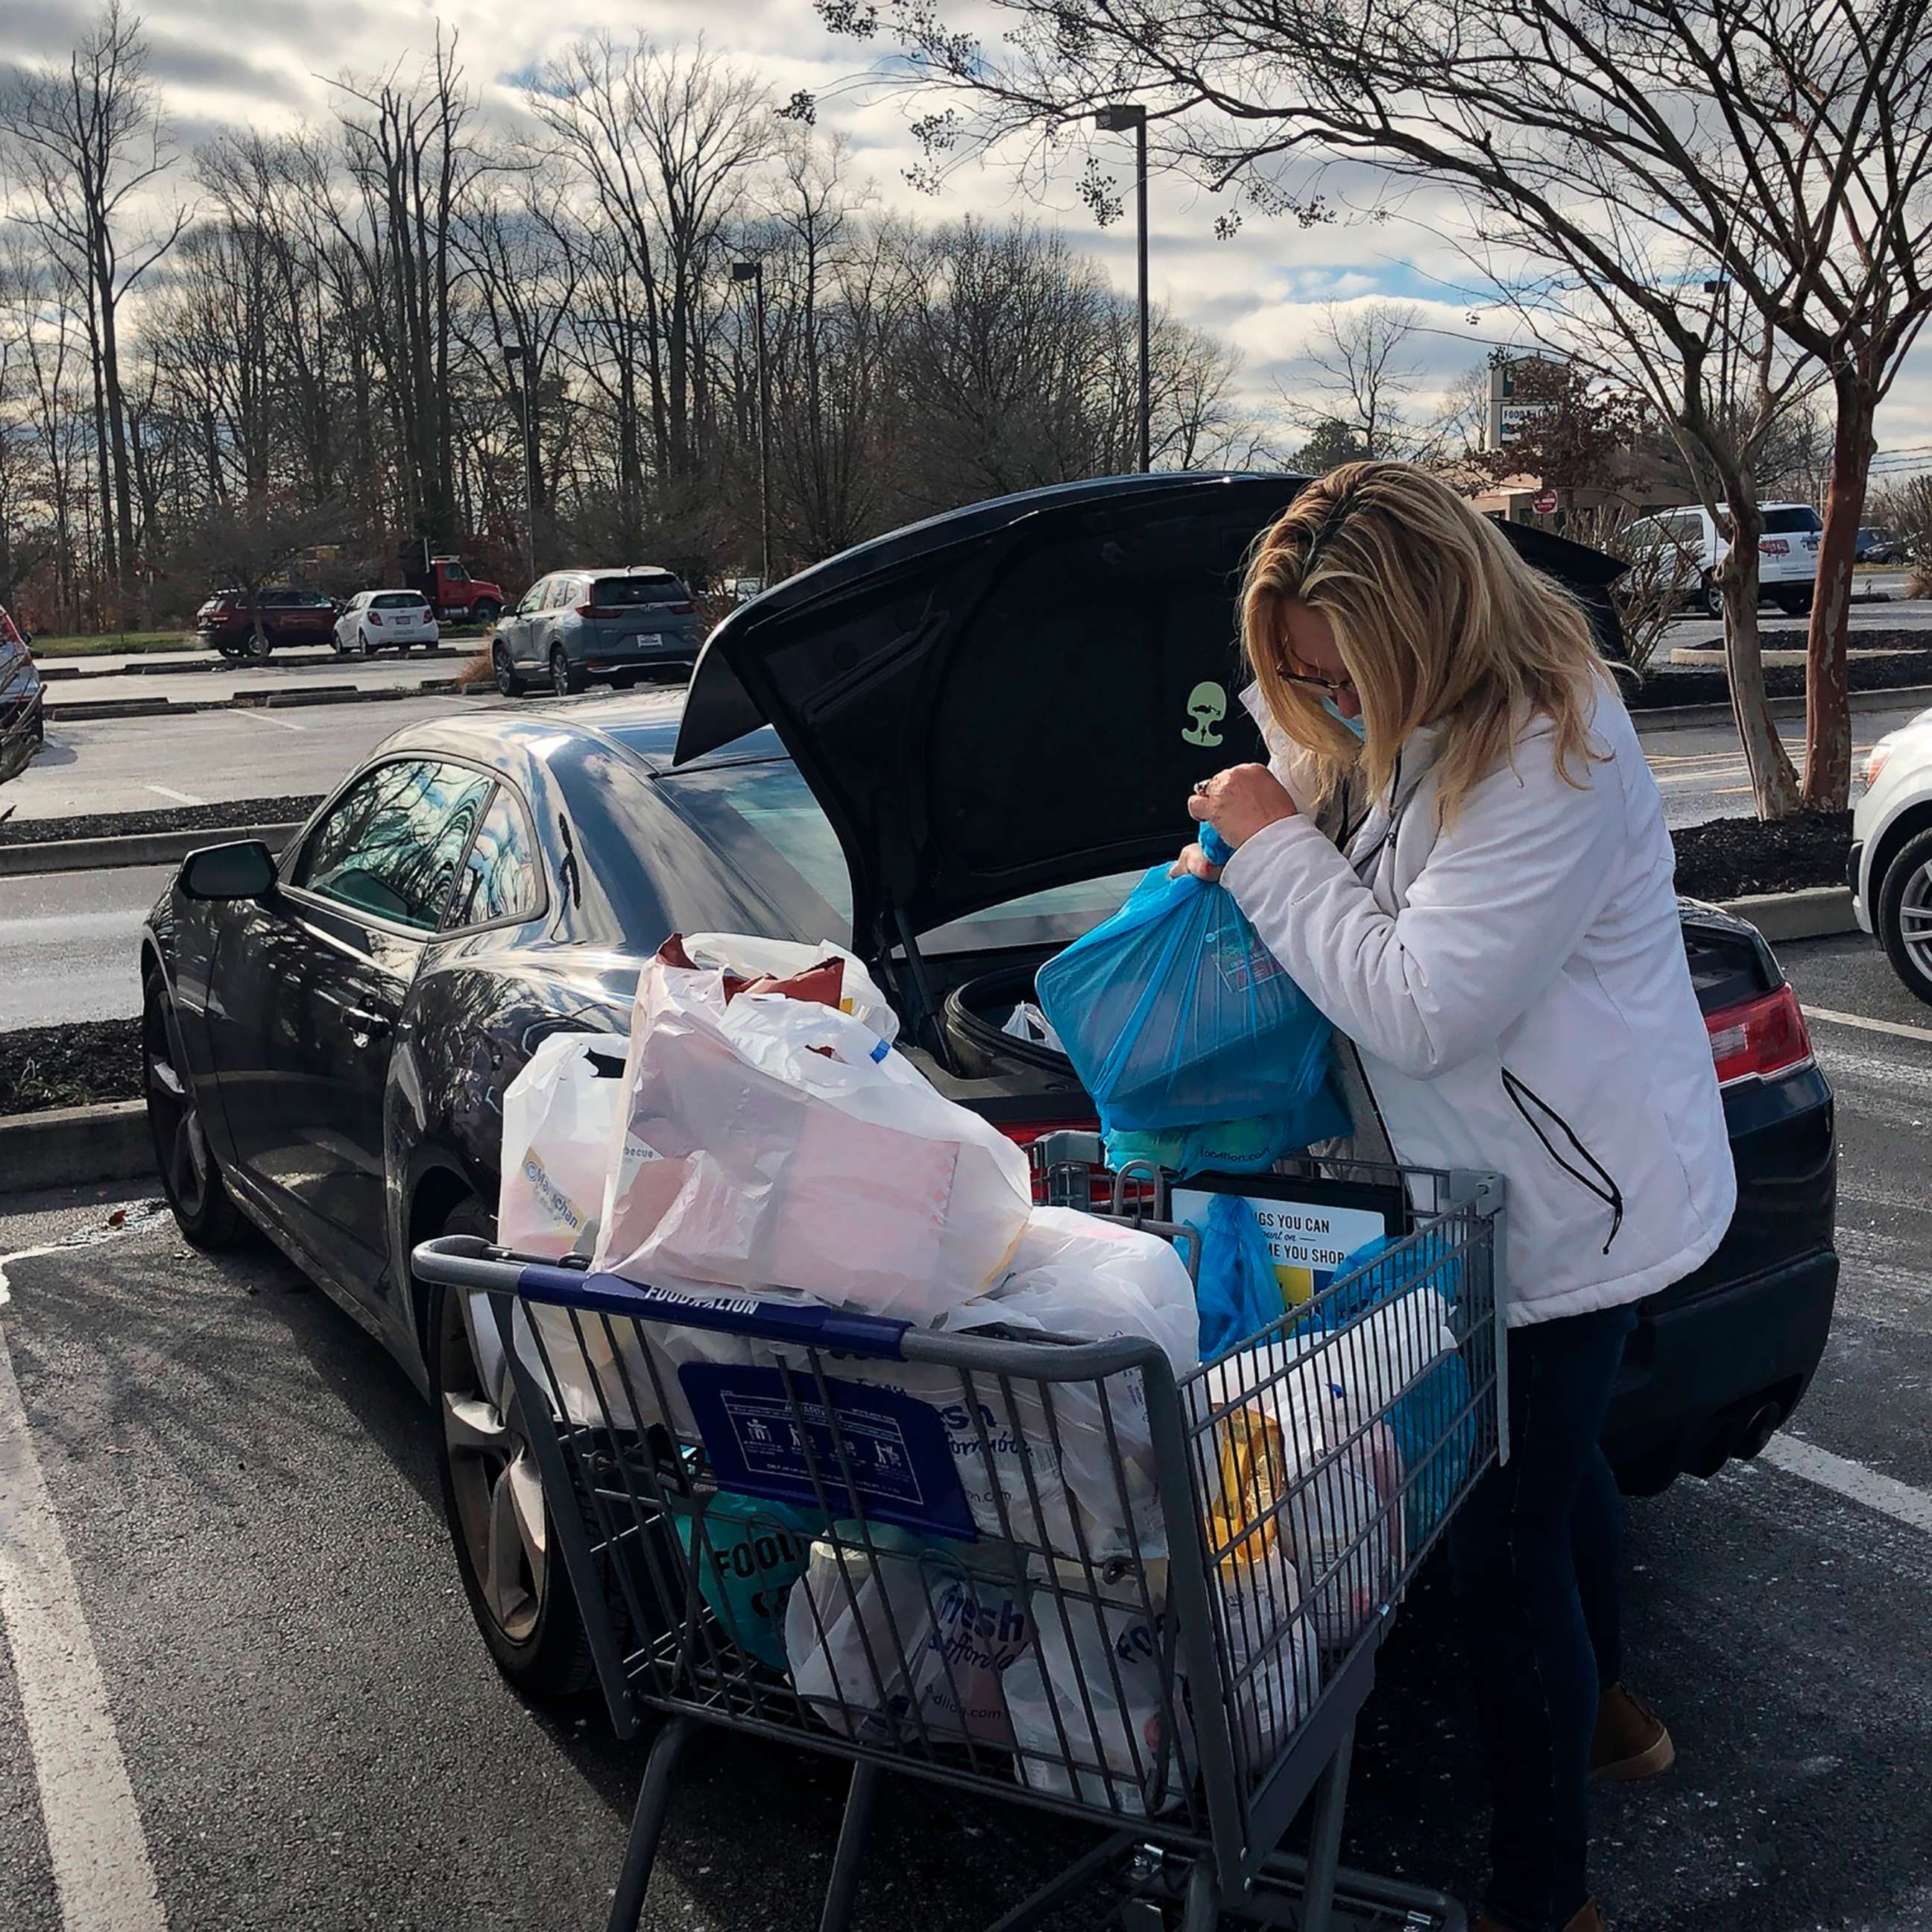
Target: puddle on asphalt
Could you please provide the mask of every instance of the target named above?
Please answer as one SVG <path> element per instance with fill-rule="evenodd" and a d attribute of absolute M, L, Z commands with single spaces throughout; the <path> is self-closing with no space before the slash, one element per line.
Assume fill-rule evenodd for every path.
<path fill-rule="evenodd" d="M 149 1228 L 170 1216 L 166 1200 L 157 1198 L 124 1204 L 74 1228 L 53 1242 L 0 1256 L 0 1306 L 10 1300 L 8 1265 L 19 1262 L 99 1245 Z"/>

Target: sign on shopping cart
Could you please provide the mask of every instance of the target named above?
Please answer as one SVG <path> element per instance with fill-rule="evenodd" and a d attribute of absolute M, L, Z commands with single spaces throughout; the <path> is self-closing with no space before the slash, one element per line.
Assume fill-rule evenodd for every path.
<path fill-rule="evenodd" d="M 1312 1177 L 1206 1174 L 1174 1186 L 1168 1210 L 1174 1222 L 1204 1229 L 1210 1202 L 1216 1195 L 1230 1194 L 1247 1202 L 1265 1239 L 1287 1307 L 1303 1306 L 1330 1286 L 1342 1261 L 1378 1236 L 1399 1237 L 1405 1229 L 1405 1203 L 1400 1188 Z"/>
<path fill-rule="evenodd" d="M 970 1541 L 977 1537 L 944 1419 L 934 1407 L 903 1391 L 805 1372 L 730 1364 L 688 1363 L 680 1366 L 679 1377 L 720 1489 L 796 1504 L 832 1516 L 861 1516 L 914 1530 Z"/>

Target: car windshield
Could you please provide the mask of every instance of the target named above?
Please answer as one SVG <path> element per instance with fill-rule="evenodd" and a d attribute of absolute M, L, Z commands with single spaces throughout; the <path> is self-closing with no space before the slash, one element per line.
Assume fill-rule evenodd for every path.
<path fill-rule="evenodd" d="M 1817 512 L 1807 506 L 1768 508 L 1763 513 L 1763 527 L 1767 534 L 1816 532 L 1822 527 Z"/>
<path fill-rule="evenodd" d="M 668 574 L 603 577 L 594 580 L 590 602 L 600 608 L 628 608 L 688 601 L 688 593 L 680 580 Z"/>
<path fill-rule="evenodd" d="M 710 842 L 783 909 L 794 931 L 804 937 L 852 943 L 853 898 L 848 868 L 833 830 L 796 768 L 788 760 L 692 769 L 663 774 L 658 781 L 665 792 Z M 921 935 L 921 950 L 934 957 L 1032 945 L 1069 944 L 1116 910 L 1142 875 L 1138 871 L 1048 889 L 979 912 Z"/>

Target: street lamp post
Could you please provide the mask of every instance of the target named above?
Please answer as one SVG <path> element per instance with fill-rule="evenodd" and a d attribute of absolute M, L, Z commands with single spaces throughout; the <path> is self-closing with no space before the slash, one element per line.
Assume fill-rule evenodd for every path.
<path fill-rule="evenodd" d="M 513 386 L 518 388 L 520 394 L 528 575 L 531 583 L 536 581 L 536 453 L 534 409 L 534 355 L 531 347 L 519 340 L 505 344 L 502 350 Z"/>
<path fill-rule="evenodd" d="M 760 450 L 760 475 L 762 587 L 770 589 L 772 580 L 772 514 L 770 482 L 770 395 L 766 341 L 766 298 L 762 262 L 754 260 L 734 261 L 732 270 L 734 283 L 752 282 L 754 285 Z"/>
<path fill-rule="evenodd" d="M 1094 118 L 1100 131 L 1120 133 L 1131 130 L 1136 134 L 1138 232 L 1138 376 L 1139 380 L 1138 467 L 1142 474 L 1150 471 L 1150 329 L 1149 280 L 1147 110 L 1143 103 L 1112 104 L 1099 110 Z"/>

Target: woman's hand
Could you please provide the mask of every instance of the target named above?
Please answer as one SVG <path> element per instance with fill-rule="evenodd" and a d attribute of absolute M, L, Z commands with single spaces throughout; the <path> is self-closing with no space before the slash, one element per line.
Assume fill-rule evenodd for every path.
<path fill-rule="evenodd" d="M 1175 862 L 1170 867 L 1168 876 L 1174 878 L 1185 873 L 1213 884 L 1220 878 L 1221 868 L 1210 860 L 1202 847 L 1197 842 L 1186 846 Z"/>
<path fill-rule="evenodd" d="M 1189 800 L 1190 812 L 1196 822 L 1210 823 L 1231 847 L 1238 848 L 1268 825 L 1296 814 L 1297 808 L 1292 796 L 1264 765 L 1251 763 L 1226 770 L 1197 788 Z"/>

